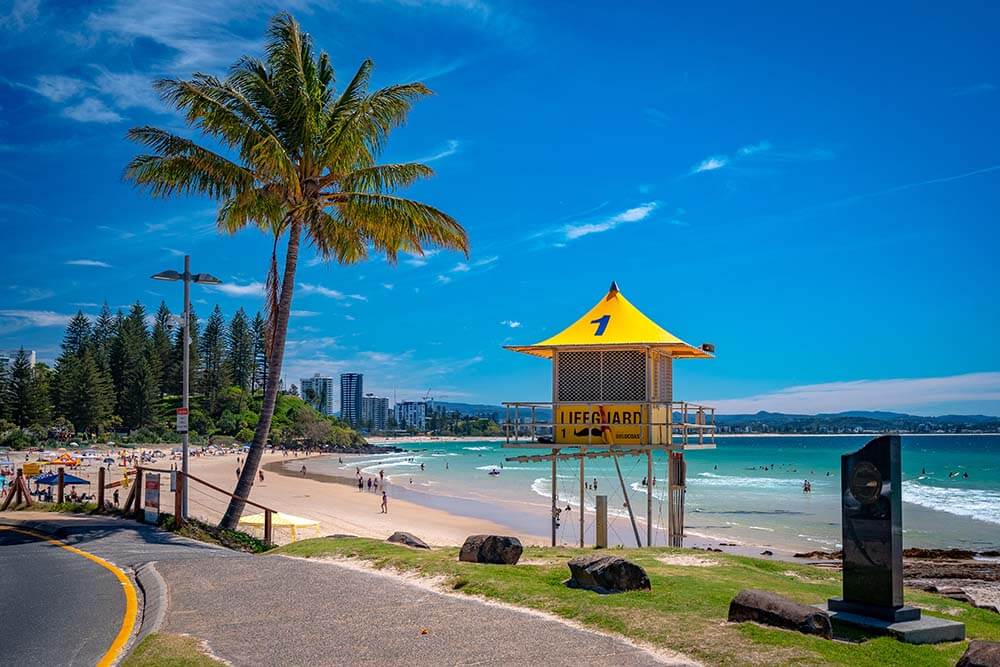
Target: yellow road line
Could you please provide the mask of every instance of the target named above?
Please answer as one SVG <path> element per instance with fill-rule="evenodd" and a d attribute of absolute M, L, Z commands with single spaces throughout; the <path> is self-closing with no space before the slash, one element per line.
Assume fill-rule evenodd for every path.
<path fill-rule="evenodd" d="M 0 530 L 9 530 L 31 536 L 49 543 L 86 558 L 112 572 L 122 585 L 125 601 L 125 609 L 121 627 L 110 647 L 97 663 L 97 667 L 106 667 L 112 665 L 122 652 L 133 631 L 138 610 L 137 595 L 133 584 L 121 569 L 101 558 L 72 546 L 52 537 L 26 529 L 3 525 L 0 525 Z"/>

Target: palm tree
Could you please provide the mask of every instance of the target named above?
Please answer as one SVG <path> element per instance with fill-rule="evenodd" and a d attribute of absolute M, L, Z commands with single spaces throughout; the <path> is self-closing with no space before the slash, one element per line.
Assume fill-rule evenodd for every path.
<path fill-rule="evenodd" d="M 434 172 L 420 163 L 376 164 L 391 131 L 403 124 L 414 101 L 431 93 L 422 83 L 395 84 L 369 93 L 372 61 L 365 61 L 342 91 L 335 91 L 334 71 L 326 53 L 315 55 L 312 41 L 290 14 L 280 13 L 269 21 L 264 60 L 243 56 L 223 79 L 197 72 L 190 80 L 166 79 L 155 84 L 164 100 L 186 114 L 186 121 L 223 147 L 221 152 L 155 127 L 135 127 L 127 135 L 152 153 L 135 156 L 126 169 L 124 178 L 156 197 L 201 193 L 219 202 L 217 225 L 222 232 L 234 233 L 252 225 L 277 238 L 288 236 L 280 284 L 273 275 L 269 301 L 269 362 L 264 399 L 254 438 L 231 502 L 219 526 L 233 529 L 240 518 L 266 444 L 277 397 L 300 244 L 304 236 L 324 259 L 349 264 L 366 258 L 369 252 L 382 253 L 393 264 L 400 252 L 421 254 L 427 244 L 468 253 L 468 238 L 458 222 L 436 208 L 398 196 L 397 190 Z"/>

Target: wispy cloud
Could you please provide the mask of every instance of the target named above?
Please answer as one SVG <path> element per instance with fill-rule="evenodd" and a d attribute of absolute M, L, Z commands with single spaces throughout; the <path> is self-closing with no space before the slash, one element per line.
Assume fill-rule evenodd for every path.
<path fill-rule="evenodd" d="M 97 73 L 94 79 L 94 86 L 102 93 L 110 98 L 116 107 L 124 109 L 139 107 L 162 112 L 164 108 L 153 87 L 153 78 L 142 74 L 134 73 L 116 73 L 100 66 L 95 66 Z"/>
<path fill-rule="evenodd" d="M 499 256 L 493 255 L 495 256 L 490 256 L 477 260 L 473 262 L 473 266 L 478 267 L 490 266 L 499 260 Z"/>
<path fill-rule="evenodd" d="M 665 126 L 670 119 L 667 113 L 655 107 L 643 107 L 641 111 L 653 124 L 660 127 Z"/>
<path fill-rule="evenodd" d="M 72 316 L 46 310 L 23 310 L 11 309 L 9 310 L 0 310 L 0 333 L 9 333 L 27 328 L 40 327 L 62 327 L 66 325 Z"/>
<path fill-rule="evenodd" d="M 258 281 L 254 281 L 246 284 L 230 283 L 223 283 L 219 285 L 211 285 L 210 289 L 224 294 L 228 296 L 239 297 L 260 297 L 264 295 L 265 289 L 264 283 Z"/>
<path fill-rule="evenodd" d="M 574 240 L 591 234 L 609 231 L 622 224 L 641 221 L 649 217 L 660 204 L 656 201 L 641 204 L 600 221 L 568 225 L 563 228 L 566 240 Z"/>
<path fill-rule="evenodd" d="M 514 329 L 519 328 L 523 325 L 520 321 L 512 320 L 503 320 L 499 323 L 502 325 Z"/>
<path fill-rule="evenodd" d="M 753 144 L 746 145 L 737 150 L 737 154 L 741 156 L 746 157 L 771 150 L 772 146 L 770 142 L 766 140 Z"/>
<path fill-rule="evenodd" d="M 452 278 L 448 276 L 439 274 L 436 278 L 436 282 L 440 284 L 447 284 L 452 282 Z"/>
<path fill-rule="evenodd" d="M 101 231 L 116 234 L 120 240 L 124 240 L 132 238 L 137 235 L 133 232 L 121 230 L 107 225 L 98 225 L 96 228 Z"/>
<path fill-rule="evenodd" d="M 424 251 L 422 255 L 413 253 L 407 253 L 410 258 L 402 261 L 407 264 L 416 267 L 421 267 L 426 265 L 429 259 L 440 253 L 440 249 L 429 249 Z"/>
<path fill-rule="evenodd" d="M 36 83 L 32 90 L 53 102 L 61 102 L 74 96 L 86 89 L 87 85 L 83 80 L 71 77 L 59 75 L 41 75 L 36 78 Z"/>
<path fill-rule="evenodd" d="M 293 317 L 303 318 L 308 317 L 314 317 L 322 315 L 322 313 L 317 311 L 305 310 L 298 310 L 294 309 L 290 311 L 290 316 Z"/>
<path fill-rule="evenodd" d="M 717 156 L 712 156 L 703 160 L 692 168 L 690 174 L 698 173 L 717 170 L 726 166 L 729 162 L 729 158 L 724 155 L 719 155 Z"/>
<path fill-rule="evenodd" d="M 395 286 L 393 283 L 382 283 L 382 285 L 385 289 L 389 290 L 393 290 Z"/>
<path fill-rule="evenodd" d="M 719 414 L 741 414 L 754 413 L 761 410 L 800 414 L 840 412 L 852 410 L 919 410 L 924 406 L 982 401 L 1000 401 L 1000 372 L 984 372 L 940 377 L 862 380 L 794 386 L 772 392 L 754 395 L 743 398 L 703 401 L 708 405 L 713 405 Z"/>
<path fill-rule="evenodd" d="M 300 283 L 299 286 L 302 294 L 314 294 L 337 300 L 348 300 L 367 301 L 367 297 L 360 294 L 346 294 L 337 290 L 331 289 L 321 285 L 305 283 Z"/>
<path fill-rule="evenodd" d="M 435 62 L 418 69 L 411 70 L 397 78 L 402 81 L 410 81 L 427 82 L 437 78 L 442 77 L 454 72 L 466 65 L 466 60 L 461 58 L 445 62 Z"/>
<path fill-rule="evenodd" d="M 994 84 L 989 82 L 981 82 L 953 88 L 951 92 L 952 96 L 960 96 L 979 95 L 991 93 L 997 91 L 998 87 Z"/>
<path fill-rule="evenodd" d="M 181 257 L 189 253 L 185 252 L 187 251 L 168 247 L 162 247 L 161 249 L 171 255 L 177 257 Z"/>
<path fill-rule="evenodd" d="M 459 262 L 450 270 L 453 272 L 457 272 L 461 273 L 470 271 L 470 268 L 468 264 L 464 262 Z"/>
<path fill-rule="evenodd" d="M 120 115 L 106 106 L 100 99 L 89 97 L 83 100 L 78 104 L 64 108 L 61 115 L 80 122 L 89 122 L 105 124 L 119 122 L 123 119 Z"/>
<path fill-rule="evenodd" d="M 432 154 L 427 155 L 417 159 L 416 162 L 422 162 L 424 163 L 437 161 L 455 154 L 459 151 L 461 144 L 458 140 L 451 139 L 447 141 L 444 148 Z"/>
<path fill-rule="evenodd" d="M 0 15 L 0 28 L 5 29 L 18 31 L 23 30 L 38 17 L 38 8 L 41 0 L 14 0 L 8 5 L 10 9 Z"/>
<path fill-rule="evenodd" d="M 10 290 L 20 293 L 20 303 L 29 303 L 47 299 L 54 296 L 55 292 L 49 289 L 16 285 L 11 285 Z"/>
<path fill-rule="evenodd" d="M 75 259 L 64 262 L 68 265 L 103 268 L 111 268 L 110 264 L 103 261 L 91 259 Z"/>

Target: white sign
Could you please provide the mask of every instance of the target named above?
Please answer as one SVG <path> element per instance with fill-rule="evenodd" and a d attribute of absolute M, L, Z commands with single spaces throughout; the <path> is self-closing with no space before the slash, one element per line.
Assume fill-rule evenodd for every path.
<path fill-rule="evenodd" d="M 179 433 L 188 433 L 188 427 L 189 409 L 182 407 L 176 409 L 176 431 Z"/>
<path fill-rule="evenodd" d="M 145 522 L 156 524 L 158 520 L 160 498 L 160 475 L 153 473 L 147 473 L 144 479 L 144 494 Z"/>

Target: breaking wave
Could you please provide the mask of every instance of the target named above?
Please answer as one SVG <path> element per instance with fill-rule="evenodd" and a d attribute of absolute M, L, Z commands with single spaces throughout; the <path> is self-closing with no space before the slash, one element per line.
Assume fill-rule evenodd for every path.
<path fill-rule="evenodd" d="M 1000 492 L 980 489 L 962 489 L 951 487 L 942 487 L 925 485 L 915 481 L 907 480 L 902 482 L 902 500 L 906 502 L 931 509 L 968 517 L 1000 525 Z"/>

